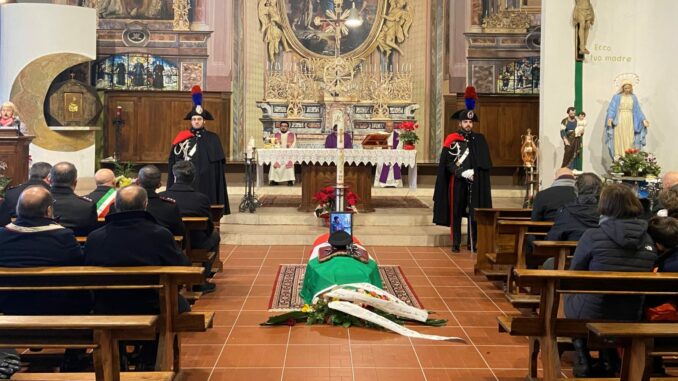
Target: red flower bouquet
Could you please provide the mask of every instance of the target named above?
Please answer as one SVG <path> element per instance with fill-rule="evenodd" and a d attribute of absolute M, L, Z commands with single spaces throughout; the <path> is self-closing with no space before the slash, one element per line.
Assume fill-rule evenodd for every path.
<path fill-rule="evenodd" d="M 412 121 L 406 121 L 397 126 L 400 131 L 399 135 L 399 139 L 405 144 L 412 145 L 416 144 L 419 140 L 419 138 L 415 132 L 415 130 L 419 128 L 419 124 Z"/>
<path fill-rule="evenodd" d="M 335 209 L 335 195 L 334 186 L 328 186 L 314 194 L 313 199 L 319 203 L 314 212 L 316 217 L 329 216 L 329 213 Z M 347 190 L 344 196 L 346 207 L 346 211 L 357 212 L 356 205 L 360 199 L 356 194 L 349 190 Z"/>

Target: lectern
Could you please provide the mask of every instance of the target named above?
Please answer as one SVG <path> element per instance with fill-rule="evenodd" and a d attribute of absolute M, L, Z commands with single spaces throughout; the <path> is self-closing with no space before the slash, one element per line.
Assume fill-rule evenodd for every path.
<path fill-rule="evenodd" d="M 12 179 L 10 185 L 16 185 L 24 182 L 28 179 L 29 167 L 29 145 L 35 136 L 17 136 L 16 129 L 0 128 L 0 161 L 6 162 L 8 166 L 5 172 L 5 176 Z"/>

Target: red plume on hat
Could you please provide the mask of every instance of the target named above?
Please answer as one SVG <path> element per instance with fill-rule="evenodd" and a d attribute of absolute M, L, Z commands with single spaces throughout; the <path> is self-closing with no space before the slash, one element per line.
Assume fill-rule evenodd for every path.
<path fill-rule="evenodd" d="M 204 120 L 213 120 L 213 116 L 203 107 L 203 94 L 200 85 L 196 85 L 191 88 L 191 95 L 193 103 L 192 110 L 185 116 L 184 120 L 190 120 L 194 116 L 200 116 L 204 118 Z"/>
<path fill-rule="evenodd" d="M 466 108 L 468 110 L 474 110 L 476 105 L 477 95 L 476 90 L 473 86 L 469 86 L 465 89 L 464 96 Z"/>
<path fill-rule="evenodd" d="M 448 135 L 445 140 L 443 144 L 443 147 L 449 147 L 455 142 L 459 141 L 463 141 L 465 140 L 463 136 L 461 134 L 457 133 L 453 133 L 449 135 Z"/>

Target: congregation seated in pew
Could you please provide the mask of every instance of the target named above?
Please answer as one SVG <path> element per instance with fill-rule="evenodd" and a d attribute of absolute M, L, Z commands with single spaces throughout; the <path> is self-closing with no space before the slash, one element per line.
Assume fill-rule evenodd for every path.
<path fill-rule="evenodd" d="M 76 195 L 74 191 L 77 184 L 77 169 L 72 163 L 66 162 L 60 162 L 53 166 L 50 173 L 51 192 L 54 199 L 54 215 L 61 225 L 73 230 L 76 235 L 87 235 L 98 226 L 96 206 L 90 199 Z"/>
<path fill-rule="evenodd" d="M 654 266 L 657 256 L 652 239 L 647 233 L 648 222 L 639 218 L 643 213 L 643 208 L 640 202 L 628 187 L 618 184 L 605 186 L 600 197 L 599 210 L 602 216 L 599 227 L 587 230 L 580 239 L 569 270 L 633 272 L 650 272 Z M 627 321 L 636 321 L 641 318 L 642 306 L 642 298 L 638 296 L 595 294 L 570 294 L 565 296 L 565 316 L 569 319 Z M 619 359 L 614 349 L 601 350 L 600 359 L 595 370 L 585 337 L 573 338 L 573 344 L 577 355 L 573 370 L 574 377 L 589 377 L 594 374 L 614 375 L 619 365 Z"/>
<path fill-rule="evenodd" d="M 17 205 L 17 219 L 0 230 L 0 262 L 3 267 L 27 268 L 25 267 L 80 266 L 84 264 L 84 258 L 80 246 L 76 241 L 73 231 L 60 225 L 53 220 L 54 201 L 49 191 L 44 186 L 34 185 L 25 189 L 20 195 Z M 90 313 L 92 301 L 89 293 L 80 291 L 53 291 L 49 292 L 29 291 L 17 291 L 0 294 L 0 313 L 7 315 L 84 315 Z M 79 357 L 84 351 L 68 349 L 60 370 L 65 371 L 73 370 L 80 361 Z"/>
<path fill-rule="evenodd" d="M 143 167 L 139 170 L 137 183 L 146 190 L 148 197 L 148 201 L 147 212 L 151 214 L 156 220 L 160 224 L 167 228 L 176 236 L 183 236 L 185 233 L 185 228 L 181 218 L 181 214 L 178 206 L 175 200 L 168 197 L 158 195 L 156 191 L 161 185 L 161 172 L 155 165 L 148 165 Z"/>
<path fill-rule="evenodd" d="M 175 200 L 182 217 L 207 217 L 207 229 L 203 231 L 190 231 L 190 237 L 191 247 L 219 252 L 220 235 L 214 228 L 209 198 L 205 195 L 194 190 L 191 185 L 196 175 L 196 169 L 193 163 L 189 161 L 179 161 L 171 168 L 174 179 L 174 183 L 164 192 L 158 194 L 163 197 L 168 197 Z M 202 286 L 196 287 L 196 291 L 200 291 L 204 293 L 214 291 L 215 285 L 209 282 L 205 282 Z M 219 256 L 214 256 L 211 260 L 203 263 L 207 275 L 210 276 L 215 259 Z"/>
<path fill-rule="evenodd" d="M 115 202 L 116 180 L 114 172 L 106 168 L 102 168 L 97 171 L 94 177 L 96 185 L 96 188 L 85 197 L 89 198 L 96 205 L 97 213 L 97 218 L 103 218 L 109 213 L 115 213 Z"/>
<path fill-rule="evenodd" d="M 106 225 L 89 234 L 85 248 L 85 265 L 92 266 L 120 267 L 141 266 L 191 266 L 190 261 L 178 247 L 171 232 L 159 224 L 155 220 L 146 210 L 148 199 L 145 189 L 134 184 L 118 190 L 116 197 L 116 212 L 106 216 Z M 120 315 L 157 314 L 159 310 L 157 290 L 135 290 L 130 292 L 112 291 L 95 291 L 94 314 Z M 146 344 L 142 346 L 140 355 L 142 367 L 146 369 L 153 369 L 158 343 Z M 190 311 L 190 306 L 183 297 L 179 295 L 179 312 Z"/>
<path fill-rule="evenodd" d="M 40 186 L 50 190 L 49 179 L 49 175 L 52 168 L 51 164 L 44 162 L 36 162 L 31 167 L 29 173 L 29 179 L 24 183 L 6 189 L 4 200 L 0 204 L 0 226 L 4 226 L 11 222 L 11 219 L 16 217 L 16 207 L 21 193 L 27 188 L 31 186 Z"/>

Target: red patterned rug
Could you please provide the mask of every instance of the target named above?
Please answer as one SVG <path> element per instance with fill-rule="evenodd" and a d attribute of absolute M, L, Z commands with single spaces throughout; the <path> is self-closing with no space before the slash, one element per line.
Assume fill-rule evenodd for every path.
<path fill-rule="evenodd" d="M 427 205 L 416 197 L 412 196 L 407 196 L 403 197 L 399 196 L 372 196 L 372 206 L 375 208 L 428 208 Z M 301 203 L 301 196 L 291 195 L 264 195 L 259 198 L 261 207 L 298 207 Z"/>
<path fill-rule="evenodd" d="M 299 294 L 301 290 L 306 269 L 306 265 L 300 264 L 290 264 L 286 265 L 280 265 L 273 287 L 272 294 L 269 301 L 269 310 L 276 311 L 285 311 L 298 310 L 302 307 L 304 303 Z M 419 308 L 424 308 L 399 266 L 379 266 L 379 270 L 383 285 L 383 289 L 409 305 Z"/>

